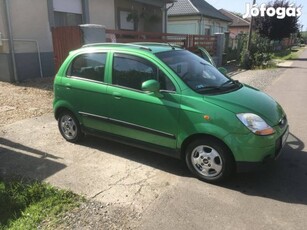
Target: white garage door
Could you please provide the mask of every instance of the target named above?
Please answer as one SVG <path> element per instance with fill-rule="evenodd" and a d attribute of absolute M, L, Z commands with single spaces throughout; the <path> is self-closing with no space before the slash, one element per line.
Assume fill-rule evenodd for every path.
<path fill-rule="evenodd" d="M 197 22 L 169 22 L 167 28 L 167 32 L 170 33 L 188 34 L 198 34 L 198 29 Z"/>

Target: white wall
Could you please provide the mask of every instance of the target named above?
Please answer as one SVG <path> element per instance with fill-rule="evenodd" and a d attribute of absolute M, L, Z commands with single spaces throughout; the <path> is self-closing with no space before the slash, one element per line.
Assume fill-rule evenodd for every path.
<path fill-rule="evenodd" d="M 89 0 L 89 13 L 90 23 L 94 24 L 98 24 L 106 26 L 107 29 L 115 29 L 115 15 L 114 0 Z"/>
<path fill-rule="evenodd" d="M 41 52 L 49 52 L 53 50 L 52 45 L 52 37 L 49 24 L 48 14 L 47 1 L 37 0 L 10 0 L 11 13 L 12 29 L 14 39 L 30 39 L 37 40 L 40 46 Z M 35 48 L 33 49 L 34 44 L 30 44 L 25 42 L 15 42 L 15 48 L 17 53 L 24 52 L 31 52 L 35 51 Z"/>

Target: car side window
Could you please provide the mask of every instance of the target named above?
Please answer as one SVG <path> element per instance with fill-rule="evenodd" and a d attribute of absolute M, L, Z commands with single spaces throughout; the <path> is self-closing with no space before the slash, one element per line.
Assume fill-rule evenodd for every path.
<path fill-rule="evenodd" d="M 114 54 L 112 82 L 114 85 L 118 85 L 138 90 L 141 90 L 142 83 L 148 80 L 153 79 L 157 79 L 157 68 L 148 61 L 144 59 L 132 55 L 120 54 Z"/>
<path fill-rule="evenodd" d="M 71 76 L 78 77 L 91 80 L 104 82 L 104 77 L 106 58 L 107 54 L 105 53 L 89 53 L 87 54 L 82 54 L 78 56 L 73 60 L 71 65 L 68 71 L 68 75 Z"/>
<path fill-rule="evenodd" d="M 141 87 L 143 82 L 153 79 L 159 81 L 161 90 L 171 91 L 175 91 L 175 87 L 165 74 L 161 71 L 152 63 L 145 59 L 131 55 L 121 54 L 115 54 L 113 64 L 113 71 L 112 82 L 114 85 L 118 85 L 138 90 L 142 90 Z"/>
<path fill-rule="evenodd" d="M 158 72 L 158 80 L 160 84 L 160 89 L 163 91 L 169 91 L 174 92 L 176 91 L 176 87 L 175 86 L 172 82 L 166 75 L 165 73 L 160 70 Z"/>

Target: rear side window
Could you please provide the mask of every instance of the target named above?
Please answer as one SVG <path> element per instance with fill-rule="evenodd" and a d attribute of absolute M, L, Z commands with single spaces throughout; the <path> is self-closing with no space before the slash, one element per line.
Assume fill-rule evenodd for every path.
<path fill-rule="evenodd" d="M 87 54 L 82 54 L 78 56 L 73 60 L 71 65 L 68 71 L 68 76 L 78 77 L 90 80 L 98 81 L 102 82 L 104 81 L 104 77 L 106 58 L 106 53 L 89 53 Z"/>

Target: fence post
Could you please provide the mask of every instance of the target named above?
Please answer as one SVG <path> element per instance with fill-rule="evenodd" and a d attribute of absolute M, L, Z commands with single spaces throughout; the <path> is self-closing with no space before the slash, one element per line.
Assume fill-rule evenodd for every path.
<path fill-rule="evenodd" d="M 230 37 L 230 33 L 231 32 L 227 31 L 225 33 L 224 31 L 225 38 L 224 51 L 225 55 L 224 56 L 223 62 L 227 62 L 228 60 L 229 54 L 228 56 L 229 50 Z"/>
<path fill-rule="evenodd" d="M 217 61 L 216 63 L 218 67 L 222 65 L 224 49 L 225 41 L 225 35 L 222 33 L 215 33 L 216 39 L 216 51 Z"/>

